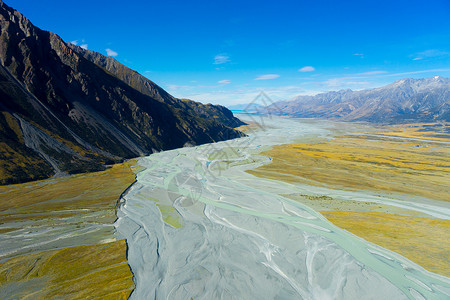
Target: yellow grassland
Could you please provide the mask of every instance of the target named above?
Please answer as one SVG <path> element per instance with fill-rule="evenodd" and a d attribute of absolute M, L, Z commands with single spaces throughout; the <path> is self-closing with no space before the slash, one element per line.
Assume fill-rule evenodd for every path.
<path fill-rule="evenodd" d="M 339 227 L 343 228 L 371 242 L 396 252 L 417 263 L 426 269 L 433 272 L 450 277 L 450 239 L 449 235 L 450 229 L 450 221 L 418 217 L 408 216 L 372 211 L 367 212 L 347 211 L 322 211 L 321 213 L 330 221 Z"/>
<path fill-rule="evenodd" d="M 54 179 L 49 179 L 13 185 L 0 186 L 0 213 L 14 208 L 14 212 L 31 212 L 36 213 L 40 211 L 47 212 L 63 211 L 70 209 L 83 209 L 114 208 L 119 197 L 124 190 L 135 181 L 135 176 L 130 167 L 134 162 L 133 160 L 120 164 L 116 164 L 104 171 L 98 172 L 80 174 Z M 114 209 L 110 214 L 115 215 Z"/>
<path fill-rule="evenodd" d="M 134 287 L 131 270 L 127 263 L 126 253 L 127 247 L 124 240 L 114 241 L 114 230 L 112 225 L 116 219 L 115 210 L 117 201 L 124 190 L 134 182 L 135 176 L 131 168 L 133 160 L 122 164 L 117 164 L 102 172 L 80 174 L 68 177 L 38 181 L 0 187 L 0 225 L 3 227 L 0 234 L 7 234 L 34 224 L 48 224 L 56 226 L 66 226 L 94 222 L 107 225 L 103 231 L 94 233 L 90 237 L 85 235 L 82 242 L 75 240 L 69 247 L 46 249 L 46 251 L 34 250 L 15 256 L 10 256 L 0 264 L 0 299 L 15 299 L 19 298 L 36 299 L 62 298 L 67 299 L 101 298 L 118 299 L 127 299 Z"/>
<path fill-rule="evenodd" d="M 257 123 L 251 122 L 247 122 L 247 125 L 242 125 L 234 129 L 241 131 L 245 133 L 250 133 L 261 128 L 261 126 Z"/>
<path fill-rule="evenodd" d="M 398 141 L 372 140 L 368 137 L 359 136 L 355 138 L 351 137 L 337 138 L 325 143 L 307 144 L 281 145 L 263 153 L 274 158 L 272 163 L 248 172 L 263 177 L 277 179 L 281 178 L 289 182 L 305 182 L 319 186 L 330 185 L 341 188 L 358 189 L 391 192 L 424 196 L 432 199 L 449 201 L 450 165 L 450 147 L 443 144 L 428 144 L 424 146 L 406 141 Z"/>
<path fill-rule="evenodd" d="M 437 142 L 438 138 L 427 141 L 417 141 L 416 138 L 428 137 L 429 132 L 423 131 L 414 134 L 414 139 L 400 139 L 380 138 L 363 135 L 336 138 L 326 142 L 322 142 L 276 146 L 262 154 L 272 157 L 273 163 L 247 172 L 260 177 L 291 182 L 296 182 L 339 189 L 364 191 L 387 194 L 400 194 L 407 197 L 419 196 L 442 201 L 449 201 L 450 181 L 450 145 Z M 450 222 L 405 209 L 399 209 L 391 206 L 355 201 L 335 199 L 331 197 L 293 194 L 285 196 L 310 206 L 319 211 L 336 225 L 374 243 L 401 254 L 429 270 L 450 277 L 449 265 L 450 241 Z M 396 131 L 391 128 L 382 134 Z"/>
<path fill-rule="evenodd" d="M 397 125 L 385 131 L 379 132 L 377 134 L 390 136 L 394 136 L 410 138 L 414 138 L 430 140 L 434 140 L 445 141 L 450 142 L 450 130 L 449 132 L 450 124 L 448 123 L 415 123 L 411 124 L 403 124 Z"/>
<path fill-rule="evenodd" d="M 51 299 L 55 298 L 70 299 L 93 299 L 97 298 L 120 299 L 127 299 L 134 288 L 132 280 L 132 274 L 127 263 L 125 252 L 126 244 L 124 240 L 114 242 L 87 246 L 78 246 L 29 254 L 13 258 L 0 265 L 0 295 L 2 299 Z"/>

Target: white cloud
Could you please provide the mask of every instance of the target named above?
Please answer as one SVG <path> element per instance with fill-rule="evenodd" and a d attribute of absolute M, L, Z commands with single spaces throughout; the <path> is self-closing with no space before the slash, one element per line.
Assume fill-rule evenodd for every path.
<path fill-rule="evenodd" d="M 218 89 L 211 91 L 198 92 L 198 90 L 179 90 L 173 93 L 175 97 L 186 98 L 205 103 L 211 103 L 225 105 L 232 105 L 252 102 L 263 90 L 259 88 L 250 88 L 246 87 L 232 90 L 222 90 Z M 281 86 L 283 87 L 265 88 L 264 91 L 274 103 L 276 101 L 289 99 L 299 95 L 314 95 L 320 92 L 316 91 L 307 91 L 303 88 L 298 86 Z"/>
<path fill-rule="evenodd" d="M 172 84 L 167 84 L 167 89 L 173 91 L 185 88 L 189 87 L 187 86 Z"/>
<path fill-rule="evenodd" d="M 76 40 L 69 42 L 74 45 L 77 45 L 78 43 L 78 41 Z"/>
<path fill-rule="evenodd" d="M 305 66 L 301 68 L 297 71 L 302 72 L 310 72 L 315 71 L 315 68 L 311 66 Z"/>
<path fill-rule="evenodd" d="M 118 54 L 118 53 L 108 48 L 106 49 L 105 49 L 107 53 L 108 56 L 116 57 Z"/>
<path fill-rule="evenodd" d="M 354 53 L 353 55 L 355 56 L 359 56 L 360 58 L 364 58 L 364 54 L 360 53 Z"/>
<path fill-rule="evenodd" d="M 221 80 L 217 82 L 220 84 L 225 84 L 223 85 L 228 84 L 229 84 L 232 82 L 229 80 Z"/>
<path fill-rule="evenodd" d="M 367 81 L 348 81 L 350 82 L 346 82 L 346 84 L 351 85 L 367 85 L 371 83 Z"/>
<path fill-rule="evenodd" d="M 281 76 L 277 74 L 264 74 L 266 75 L 261 75 L 254 79 L 255 80 L 266 80 L 275 79 Z"/>
<path fill-rule="evenodd" d="M 214 63 L 212 64 L 222 64 L 226 63 L 230 61 L 230 57 L 227 55 L 223 54 L 219 54 L 214 57 Z"/>
<path fill-rule="evenodd" d="M 342 83 L 341 79 L 337 78 L 333 78 L 335 79 L 330 79 L 323 82 L 325 84 L 329 87 L 338 87 L 342 85 Z"/>
<path fill-rule="evenodd" d="M 348 88 L 351 86 L 364 86 L 368 87 L 371 83 L 367 81 L 349 81 L 349 79 L 354 79 L 358 77 L 339 77 L 337 78 L 333 78 L 322 82 L 327 88 L 334 89 L 339 89 Z"/>
<path fill-rule="evenodd" d="M 379 70 L 375 71 L 372 71 L 360 73 L 355 74 L 357 75 L 361 75 L 363 76 L 370 75 L 376 75 L 388 73 L 387 71 Z"/>
<path fill-rule="evenodd" d="M 430 49 L 422 52 L 419 52 L 412 55 L 414 57 L 413 60 L 420 60 L 430 58 L 436 58 L 450 56 L 450 52 L 436 49 Z"/>
<path fill-rule="evenodd" d="M 87 50 L 88 48 L 88 44 L 84 44 L 80 45 L 81 48 Z"/>
<path fill-rule="evenodd" d="M 417 74 L 427 73 L 431 73 L 446 72 L 450 71 L 450 69 L 432 69 L 428 70 L 423 70 L 407 72 L 384 75 L 387 76 L 401 76 Z"/>

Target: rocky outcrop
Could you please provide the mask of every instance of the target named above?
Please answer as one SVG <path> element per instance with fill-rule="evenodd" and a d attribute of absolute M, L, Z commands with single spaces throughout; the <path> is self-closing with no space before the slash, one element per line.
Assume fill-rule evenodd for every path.
<path fill-rule="evenodd" d="M 105 165 L 162 150 L 223 140 L 243 136 L 240 132 L 232 128 L 243 124 L 222 106 L 204 105 L 193 101 L 176 99 L 148 79 L 112 59 L 91 51 L 87 51 L 65 42 L 56 34 L 38 29 L 21 14 L 0 1 L 0 125 L 0 142 L 2 153 L 0 160 L 0 183 L 11 183 L 48 177 L 55 173 L 73 173 L 103 169 Z M 12 164 L 6 156 L 18 158 L 20 153 L 18 164 Z"/>

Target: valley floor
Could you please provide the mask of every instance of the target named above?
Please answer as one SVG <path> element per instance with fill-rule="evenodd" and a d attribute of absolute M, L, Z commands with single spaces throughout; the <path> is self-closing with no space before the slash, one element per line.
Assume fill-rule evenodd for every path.
<path fill-rule="evenodd" d="M 246 138 L 157 153 L 139 160 L 113 166 L 106 171 L 0 187 L 0 299 L 92 298 L 139 299 L 195 298 L 200 299 L 287 298 L 320 299 L 330 297 L 341 299 L 393 297 L 397 299 L 449 297 L 450 214 L 449 195 L 450 142 L 445 135 L 447 128 L 433 124 L 388 128 L 365 125 L 279 118 L 244 127 L 250 135 Z"/>
<path fill-rule="evenodd" d="M 61 298 L 67 299 L 100 298 L 127 299 L 134 288 L 131 272 L 126 259 L 127 246 L 125 240 L 117 240 L 113 223 L 116 219 L 116 204 L 124 190 L 134 182 L 135 175 L 131 168 L 132 161 L 115 165 L 105 171 L 71 176 L 0 187 L 0 299 L 38 299 Z"/>
<path fill-rule="evenodd" d="M 400 125 L 382 130 L 375 128 L 369 132 L 354 133 L 337 137 L 327 141 L 299 144 L 278 145 L 262 154 L 272 158 L 274 162 L 247 172 L 254 175 L 266 178 L 330 188 L 366 192 L 372 194 L 378 193 L 396 195 L 412 201 L 419 197 L 444 207 L 450 208 L 450 140 L 446 131 L 450 127 L 437 124 Z M 369 241 L 401 254 L 432 272 L 450 276 L 450 221 L 408 208 L 383 204 L 322 195 L 290 194 L 285 196 L 315 209 L 336 225 L 353 233 Z"/>
<path fill-rule="evenodd" d="M 118 210 L 117 231 L 128 240 L 128 262 L 134 274 L 136 287 L 130 299 L 358 299 L 446 299 L 450 294 L 450 279 L 447 272 L 449 247 L 448 236 L 450 209 L 446 200 L 449 162 L 447 142 L 415 139 L 409 142 L 403 137 L 389 137 L 384 128 L 360 124 L 249 115 L 242 118 L 253 123 L 246 127 L 248 137 L 229 141 L 156 153 L 137 161 L 142 169 L 136 174 L 136 182 L 121 199 Z"/>

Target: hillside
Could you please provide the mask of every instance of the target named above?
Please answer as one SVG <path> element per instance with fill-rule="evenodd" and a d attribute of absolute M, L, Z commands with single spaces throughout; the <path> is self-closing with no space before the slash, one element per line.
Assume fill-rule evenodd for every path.
<path fill-rule="evenodd" d="M 278 102 L 268 108 L 270 112 L 299 117 L 327 118 L 348 121 L 363 121 L 387 123 L 418 122 L 450 121 L 450 79 L 438 76 L 422 79 L 402 79 L 383 87 L 363 91 L 342 90 L 319 94 L 315 96 L 299 96 L 287 101 Z"/>
<path fill-rule="evenodd" d="M 205 105 L 189 100 L 176 99 L 149 80 L 111 58 L 91 51 L 86 51 L 62 40 L 58 35 L 37 28 L 24 16 L 0 1 L 0 184 L 7 184 L 45 178 L 55 175 L 100 170 L 104 169 L 106 165 L 157 151 L 177 148 L 189 144 L 200 144 L 244 136 L 232 128 L 244 124 L 223 106 Z"/>

